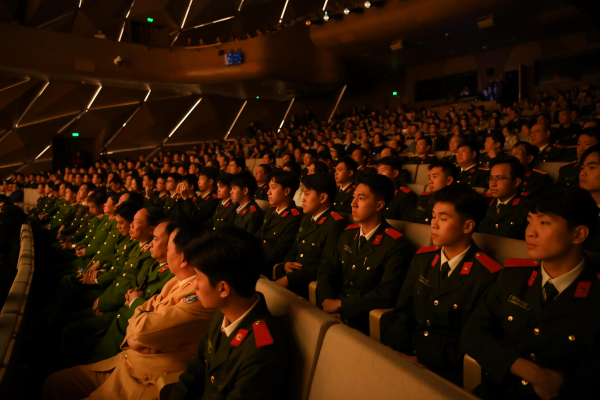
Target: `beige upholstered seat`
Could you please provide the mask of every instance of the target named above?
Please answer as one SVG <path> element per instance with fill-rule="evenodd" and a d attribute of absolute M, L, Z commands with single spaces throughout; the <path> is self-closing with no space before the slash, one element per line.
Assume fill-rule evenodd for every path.
<path fill-rule="evenodd" d="M 429 178 L 428 176 L 429 172 L 429 164 L 418 164 L 418 167 L 416 176 L 415 183 L 424 185 L 428 184 Z"/>
<path fill-rule="evenodd" d="M 27 283 L 13 283 L 1 312 L 1 314 L 5 314 L 10 313 L 19 314 L 24 300 L 28 286 Z"/>

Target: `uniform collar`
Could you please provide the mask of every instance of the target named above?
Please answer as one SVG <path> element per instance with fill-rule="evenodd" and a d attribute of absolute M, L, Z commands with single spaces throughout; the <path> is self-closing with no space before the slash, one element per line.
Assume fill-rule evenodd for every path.
<path fill-rule="evenodd" d="M 567 288 L 579 275 L 583 269 L 584 265 L 585 257 L 583 257 L 580 263 L 572 270 L 556 278 L 551 278 L 549 274 L 545 270 L 543 261 L 541 270 L 542 272 L 542 279 L 541 283 L 543 288 L 546 282 L 551 282 L 557 290 L 559 294 Z"/>
<path fill-rule="evenodd" d="M 364 236 L 367 240 L 368 241 L 375 233 L 381 225 L 381 223 L 376 227 L 372 230 L 372 231 L 365 235 L 363 229 L 362 225 L 361 224 L 360 231 L 360 236 Z"/>
<path fill-rule="evenodd" d="M 467 171 L 471 169 L 476 167 L 477 163 L 474 164 L 469 167 L 465 169 L 462 169 L 462 166 L 461 168 L 461 172 Z"/>
<path fill-rule="evenodd" d="M 227 326 L 226 323 L 228 322 L 226 316 L 224 316 L 221 328 L 221 331 L 225 333 L 228 337 L 234 332 L 242 320 L 253 310 L 260 300 L 260 295 L 259 297 L 258 295 L 256 300 L 250 308 L 240 317 L 235 321 L 231 323 Z"/>
<path fill-rule="evenodd" d="M 450 267 L 450 270 L 449 275 L 455 269 L 462 260 L 466 254 L 472 246 L 473 245 L 468 245 L 470 246 L 466 249 L 460 254 L 449 260 L 445 254 L 445 250 L 444 252 L 445 247 L 442 247 L 441 252 L 441 257 L 440 266 L 444 264 L 447 261 Z"/>
<path fill-rule="evenodd" d="M 193 281 L 196 277 L 196 275 L 194 275 L 192 276 L 180 281 L 179 282 L 180 289 L 184 287 L 189 283 Z M 161 269 L 166 264 L 166 262 L 162 264 L 160 264 Z"/>
<path fill-rule="evenodd" d="M 246 206 L 247 205 L 251 202 L 249 201 L 245 203 L 244 204 L 239 206 L 236 210 L 236 211 L 238 214 L 241 213 Z"/>
<path fill-rule="evenodd" d="M 313 216 L 312 219 L 315 221 L 317 221 L 322 215 L 328 211 L 331 207 L 329 207 L 329 208 L 318 214 Z"/>
<path fill-rule="evenodd" d="M 340 191 L 344 191 L 352 185 L 352 183 L 351 181 L 348 185 L 340 187 Z"/>
<path fill-rule="evenodd" d="M 543 146 L 539 148 L 539 154 L 543 154 L 542 153 L 549 145 L 549 143 L 548 143 Z"/>
<path fill-rule="evenodd" d="M 501 202 L 498 198 L 497 201 L 496 208 L 497 208 L 502 204 L 506 205 L 510 203 L 516 196 L 516 194 L 515 194 L 507 200 L 503 202 Z"/>

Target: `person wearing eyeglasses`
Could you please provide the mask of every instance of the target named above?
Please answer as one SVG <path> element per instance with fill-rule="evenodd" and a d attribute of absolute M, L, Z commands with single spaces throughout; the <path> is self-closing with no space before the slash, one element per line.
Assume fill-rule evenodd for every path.
<path fill-rule="evenodd" d="M 523 192 L 530 192 L 537 191 L 553 184 L 552 178 L 545 172 L 533 168 L 533 161 L 539 156 L 539 149 L 530 143 L 525 141 L 519 141 L 511 150 L 510 155 L 518 159 L 524 168 L 525 172 L 519 188 Z"/>
<path fill-rule="evenodd" d="M 478 232 L 516 239 L 524 239 L 528 211 L 525 199 L 524 193 L 520 193 L 519 187 L 523 178 L 525 172 L 523 166 L 516 157 L 504 157 L 494 158 L 491 163 L 491 171 L 490 175 L 487 179 L 489 183 L 489 191 L 487 195 L 492 197 L 487 210 L 485 218 L 479 226 Z"/>

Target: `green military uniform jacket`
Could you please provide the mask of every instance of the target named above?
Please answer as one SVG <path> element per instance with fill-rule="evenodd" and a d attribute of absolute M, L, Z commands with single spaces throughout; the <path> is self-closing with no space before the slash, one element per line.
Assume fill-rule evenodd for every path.
<path fill-rule="evenodd" d="M 143 297 L 139 297 L 133 300 L 129 306 L 124 305 L 120 307 L 117 315 L 102 340 L 94 350 L 94 355 L 88 363 L 91 363 L 107 359 L 117 354 L 121 351 L 120 347 L 125 338 L 130 318 L 134 315 L 136 308 L 142 305 L 153 297 L 161 292 L 165 284 L 174 277 L 169 268 L 166 262 L 162 263 L 156 261 L 150 265 L 144 262 L 144 268 L 137 277 L 135 287 L 140 288 L 145 277 L 148 277 Z"/>
<path fill-rule="evenodd" d="M 430 225 L 431 223 L 433 208 L 434 205 L 433 200 L 433 196 L 431 192 L 422 192 L 417 199 L 417 205 L 415 215 L 415 222 L 417 223 Z"/>
<path fill-rule="evenodd" d="M 347 214 L 351 214 L 352 210 L 351 206 L 354 196 L 354 192 L 356 188 L 356 184 L 351 184 L 345 188 L 340 188 L 337 193 L 334 204 L 336 210 L 341 213 Z"/>
<path fill-rule="evenodd" d="M 151 204 L 156 206 L 162 209 L 164 209 L 165 204 L 166 200 L 170 198 L 171 196 L 169 192 L 167 192 L 162 194 L 158 193 L 160 192 L 154 191 L 149 201 Z M 146 201 L 148 201 L 147 198 Z"/>
<path fill-rule="evenodd" d="M 117 223 L 116 218 L 113 214 L 113 216 L 105 215 L 100 218 L 96 226 L 95 232 L 92 236 L 87 238 L 86 243 L 82 243 L 82 245 L 87 244 L 85 251 L 85 257 L 93 257 L 104 243 L 105 243 L 110 233 L 116 230 Z"/>
<path fill-rule="evenodd" d="M 486 169 L 482 168 L 478 166 L 474 166 L 466 170 L 460 172 L 457 178 L 457 182 L 461 183 L 465 183 L 473 187 L 478 187 L 485 188 L 489 187 L 487 180 L 486 180 L 490 173 L 490 171 Z"/>
<path fill-rule="evenodd" d="M 549 144 L 543 151 L 539 153 L 539 154 L 534 161 L 534 164 L 542 163 L 547 162 L 558 162 L 562 160 L 564 155 L 565 147 L 561 145 L 557 144 Z"/>
<path fill-rule="evenodd" d="M 406 158 L 403 159 L 403 163 L 408 164 L 430 164 L 437 160 L 437 156 L 436 158 L 435 155 L 431 154 L 426 154 L 422 156 L 416 155 Z"/>
<path fill-rule="evenodd" d="M 217 195 L 216 191 L 212 191 L 202 197 L 193 196 L 185 200 L 178 198 L 172 217 L 176 217 L 180 218 L 184 217 L 189 219 L 194 222 L 203 224 L 211 218 L 212 218 L 220 201 Z"/>
<path fill-rule="evenodd" d="M 446 161 L 453 162 L 451 163 L 457 164 L 456 154 L 453 154 L 449 155 L 444 157 L 443 156 L 441 160 Z"/>
<path fill-rule="evenodd" d="M 80 229 L 82 225 L 86 225 L 90 216 L 89 212 L 89 208 L 85 205 L 78 205 L 70 210 L 65 217 L 63 224 L 65 227 L 61 234 L 64 236 L 68 236 L 76 233 Z M 74 218 L 71 220 L 71 216 Z"/>
<path fill-rule="evenodd" d="M 73 236 L 75 243 L 77 247 L 82 246 L 87 246 L 95 236 L 97 230 L 105 217 L 103 214 L 96 215 L 89 213 L 87 219 L 82 223 L 80 227 L 77 231 Z"/>
<path fill-rule="evenodd" d="M 480 153 L 479 159 L 478 163 L 480 167 L 487 169 L 491 168 L 490 167 L 490 164 L 493 159 L 492 156 L 491 158 L 487 152 L 485 153 Z M 504 151 L 501 151 L 495 156 L 498 157 L 506 156 L 506 153 Z"/>
<path fill-rule="evenodd" d="M 495 281 L 498 273 L 503 268 L 479 250 L 472 240 L 470 247 L 442 285 L 440 281 L 441 269 L 441 247 L 425 247 L 418 250 L 410 265 L 409 271 L 394 309 L 390 328 L 383 332 L 382 342 L 396 350 L 409 355 L 416 355 L 419 362 L 429 369 L 461 385 L 461 374 L 464 354 L 460 348 L 459 340 L 462 327 L 480 300 Z"/>
<path fill-rule="evenodd" d="M 362 176 L 368 175 L 372 175 L 377 174 L 377 172 L 376 168 L 370 166 L 364 165 L 360 166 L 359 166 L 356 172 L 356 179 L 357 179 Z"/>
<path fill-rule="evenodd" d="M 104 290 L 108 288 L 121 273 L 123 266 L 133 251 L 135 251 L 134 257 L 140 252 L 141 248 L 138 241 L 132 238 L 128 235 L 116 243 L 117 250 L 112 258 L 106 261 L 100 261 L 102 270 L 106 271 L 105 273 L 97 277 L 96 282 L 101 289 Z"/>
<path fill-rule="evenodd" d="M 410 222 L 414 222 L 416 204 L 417 200 L 417 195 L 408 188 L 401 185 L 396 189 L 393 197 L 389 204 L 387 204 L 383 214 L 384 218 L 394 220 L 401 220 Z"/>
<path fill-rule="evenodd" d="M 285 383 L 289 373 L 289 342 L 277 325 L 277 322 L 268 310 L 262 293 L 257 293 L 259 300 L 252 310 L 243 318 L 229 337 L 221 329 L 224 317 L 222 312 L 216 311 L 208 330 L 199 343 L 198 352 L 189 362 L 169 398 L 170 400 L 225 399 L 266 400 L 279 400 L 287 397 L 283 393 Z"/>
<path fill-rule="evenodd" d="M 166 216 L 175 218 L 176 216 L 171 214 L 177 211 L 175 211 L 175 210 L 179 196 L 179 194 L 171 195 L 170 193 L 166 193 L 168 194 L 164 197 L 163 206 L 163 210 Z"/>
<path fill-rule="evenodd" d="M 521 182 L 519 189 L 524 192 L 531 192 L 536 191 L 553 184 L 552 178 L 545 172 L 535 169 L 531 169 L 525 173 Z"/>
<path fill-rule="evenodd" d="M 53 216 L 52 217 L 49 222 L 49 228 L 52 230 L 58 230 L 63 223 L 66 215 L 68 213 L 75 203 L 72 203 L 63 199 L 59 200 L 54 208 L 48 212 L 49 216 Z"/>
<path fill-rule="evenodd" d="M 381 308 L 391 308 L 397 299 L 413 255 L 415 251 L 403 235 L 391 227 L 385 220 L 380 225 L 368 241 L 359 249 L 360 224 L 348 225 L 340 238 L 333 259 L 338 262 L 325 264 L 319 271 L 317 291 L 319 304 L 326 299 L 340 299 L 342 303 L 342 314 L 352 327 L 368 333 L 368 315 L 371 310 Z"/>
<path fill-rule="evenodd" d="M 233 226 L 243 229 L 247 231 L 252 234 L 256 234 L 256 233 L 260 228 L 263 222 L 264 216 L 264 212 L 258 204 L 253 200 L 252 200 L 243 207 L 235 216 Z"/>
<path fill-rule="evenodd" d="M 543 304 L 542 267 L 539 262 L 527 259 L 508 259 L 497 281 L 469 318 L 463 329 L 461 343 L 463 350 L 477 361 L 485 372 L 482 383 L 474 393 L 492 393 L 498 399 L 537 398 L 531 384 L 510 373 L 510 368 L 519 357 L 528 360 L 543 368 L 548 368 L 563 374 L 565 379 L 559 390 L 558 399 L 590 399 L 598 397 L 596 377 L 600 374 L 600 318 L 600 281 L 597 270 L 586 256 L 583 269 L 579 276 L 544 309 Z"/>
<path fill-rule="evenodd" d="M 141 271 L 147 270 L 155 261 L 150 254 L 150 243 L 138 247 L 131 251 L 121 270 L 112 283 L 99 298 L 98 303 L 98 308 L 101 312 L 114 311 L 118 310 L 125 303 L 125 295 L 128 290 L 135 287 L 137 278 Z M 103 274 L 98 277 L 98 279 L 107 275 Z"/>
<path fill-rule="evenodd" d="M 579 186 L 579 175 L 582 169 L 582 165 L 579 161 L 575 161 L 564 165 L 559 169 L 559 175 L 557 179 L 557 183 L 561 184 Z"/>
<path fill-rule="evenodd" d="M 525 192 L 518 194 L 507 204 L 499 206 L 499 213 L 497 209 L 500 200 L 492 198 L 487 208 L 486 215 L 478 228 L 478 232 L 488 234 L 510 238 L 524 240 L 525 236 L 525 232 L 527 225 L 527 217 L 529 210 L 525 197 L 529 194 Z"/>
<path fill-rule="evenodd" d="M 237 215 L 236 210 L 238 205 L 234 203 L 230 198 L 223 204 L 222 200 L 218 204 L 214 214 L 212 220 L 209 219 L 207 222 L 208 227 L 212 227 L 214 230 L 230 226 L 233 226 L 235 219 Z"/>
<path fill-rule="evenodd" d="M 302 268 L 286 274 L 289 285 L 289 289 L 300 295 L 306 295 L 309 283 L 317 279 L 317 271 L 320 265 L 324 262 L 334 262 L 337 260 L 330 260 L 336 249 L 341 235 L 348 224 L 346 220 L 332 208 L 328 208 L 315 222 L 314 215 L 303 215 L 298 233 L 292 247 L 285 257 L 284 262 L 296 262 L 302 264 Z"/>
<path fill-rule="evenodd" d="M 284 208 L 281 213 L 276 213 L 276 207 L 271 207 L 266 213 L 261 228 L 257 231 L 256 236 L 262 240 L 265 253 L 264 275 L 271 276 L 270 272 L 275 264 L 283 261 L 293 244 L 299 229 L 302 216 L 302 212 L 298 210 L 293 202 L 288 207 Z"/>
<path fill-rule="evenodd" d="M 255 193 L 254 197 L 255 199 L 267 201 L 268 199 L 268 195 L 269 185 L 270 184 L 266 183 L 262 185 L 259 185 Z"/>

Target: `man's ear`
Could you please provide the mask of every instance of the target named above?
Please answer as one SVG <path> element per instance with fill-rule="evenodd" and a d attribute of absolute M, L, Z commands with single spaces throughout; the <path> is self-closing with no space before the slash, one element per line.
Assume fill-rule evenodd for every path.
<path fill-rule="evenodd" d="M 584 225 L 582 225 L 575 228 L 574 231 L 573 243 L 576 244 L 582 244 L 586 239 L 589 235 L 590 232 L 588 227 Z"/>
<path fill-rule="evenodd" d="M 381 200 L 377 202 L 376 210 L 377 212 L 382 211 L 385 207 L 386 205 L 384 201 L 382 200 Z"/>
<path fill-rule="evenodd" d="M 218 291 L 219 289 L 219 294 L 221 298 L 225 298 L 229 296 L 231 292 L 231 288 L 229 284 L 225 281 L 222 281 L 217 284 Z"/>
<path fill-rule="evenodd" d="M 471 219 L 468 220 L 464 222 L 463 233 L 468 234 L 474 232 L 475 228 L 475 221 Z"/>

